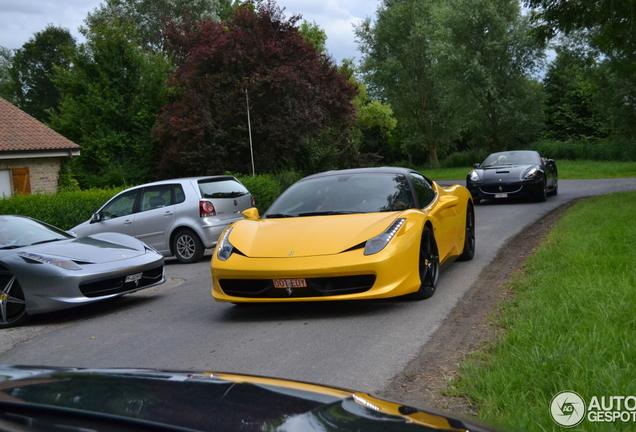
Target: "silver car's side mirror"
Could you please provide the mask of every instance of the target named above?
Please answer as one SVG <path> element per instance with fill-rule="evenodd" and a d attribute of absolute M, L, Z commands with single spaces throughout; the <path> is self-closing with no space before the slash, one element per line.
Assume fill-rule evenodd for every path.
<path fill-rule="evenodd" d="M 98 213 L 94 213 L 91 218 L 90 221 L 91 224 L 94 223 L 98 222 L 102 220 L 100 212 L 96 212 Z"/>
<path fill-rule="evenodd" d="M 478 163 L 474 163 L 473 166 L 473 168 L 477 169 L 480 168 L 480 164 Z"/>

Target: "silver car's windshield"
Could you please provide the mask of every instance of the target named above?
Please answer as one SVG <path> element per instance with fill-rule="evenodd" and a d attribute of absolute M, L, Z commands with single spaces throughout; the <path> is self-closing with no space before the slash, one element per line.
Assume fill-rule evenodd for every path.
<path fill-rule="evenodd" d="M 8 249 L 42 243 L 69 239 L 74 237 L 51 226 L 46 225 L 34 220 L 27 218 L 12 216 L 0 216 L 0 249 Z"/>
<path fill-rule="evenodd" d="M 409 184 L 405 176 L 398 174 L 361 174 L 334 175 L 299 181 L 286 190 L 274 203 L 265 214 L 265 218 L 277 218 L 303 216 L 309 216 L 396 211 L 414 207 L 414 202 Z"/>

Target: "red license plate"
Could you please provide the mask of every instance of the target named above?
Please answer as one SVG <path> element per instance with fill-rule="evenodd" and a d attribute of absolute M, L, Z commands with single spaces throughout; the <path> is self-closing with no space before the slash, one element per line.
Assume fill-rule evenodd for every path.
<path fill-rule="evenodd" d="M 295 278 L 293 279 L 274 279 L 273 282 L 275 288 L 281 288 L 285 289 L 290 288 L 300 288 L 307 287 L 306 279 L 302 278 Z"/>
<path fill-rule="evenodd" d="M 495 194 L 495 198 L 507 198 L 508 196 L 508 194 Z"/>

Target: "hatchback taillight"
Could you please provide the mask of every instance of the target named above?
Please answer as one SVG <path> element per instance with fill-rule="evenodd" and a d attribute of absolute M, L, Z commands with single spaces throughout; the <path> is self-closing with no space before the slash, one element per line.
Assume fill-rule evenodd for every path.
<path fill-rule="evenodd" d="M 200 217 L 216 216 L 216 212 L 214 207 L 212 203 L 208 201 L 200 201 L 199 203 L 200 213 Z"/>
<path fill-rule="evenodd" d="M 251 197 L 251 205 L 252 207 L 256 207 L 256 205 L 255 201 L 253 197 Z"/>

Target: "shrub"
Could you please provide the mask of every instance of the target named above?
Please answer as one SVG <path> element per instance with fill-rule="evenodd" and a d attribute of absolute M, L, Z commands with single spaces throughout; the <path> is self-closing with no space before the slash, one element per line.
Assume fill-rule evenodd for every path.
<path fill-rule="evenodd" d="M 442 168 L 460 168 L 471 167 L 475 163 L 480 163 L 491 153 L 487 150 L 483 149 L 474 149 L 474 150 L 458 152 L 452 154 L 447 157 L 442 163 Z"/>
<path fill-rule="evenodd" d="M 84 191 L 74 191 L 62 192 L 52 195 L 39 194 L 25 195 L 18 195 L 0 200 L 0 214 L 28 216 L 67 230 L 90 218 L 93 213 L 110 198 L 123 189 L 118 187 L 111 189 L 95 189 Z"/>
<path fill-rule="evenodd" d="M 255 201 L 260 214 L 262 214 L 280 194 L 282 192 L 280 183 L 269 174 L 252 176 L 250 175 L 235 175 L 251 193 Z"/>
<path fill-rule="evenodd" d="M 616 136 L 605 138 L 589 138 L 573 139 L 565 141 L 541 140 L 535 143 L 532 148 L 540 153 L 541 155 L 555 159 L 580 160 L 617 161 L 636 161 L 636 143 Z"/>

